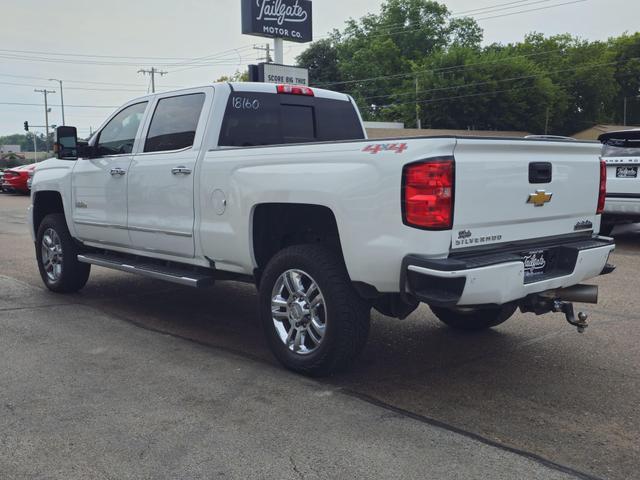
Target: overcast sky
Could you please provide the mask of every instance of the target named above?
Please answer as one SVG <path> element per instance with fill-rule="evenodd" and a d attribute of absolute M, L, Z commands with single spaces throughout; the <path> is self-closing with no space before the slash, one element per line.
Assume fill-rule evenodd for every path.
<path fill-rule="evenodd" d="M 44 107 L 36 105 L 6 105 L 5 102 L 42 104 L 42 94 L 34 93 L 34 88 L 46 88 L 57 91 L 49 97 L 52 104 L 50 123 L 61 124 L 59 90 L 50 77 L 64 80 L 66 124 L 78 126 L 81 135 L 88 133 L 89 127 L 97 128 L 112 109 L 129 99 L 147 93 L 149 78 L 137 73 L 137 69 L 155 64 L 170 73 L 156 80 L 159 90 L 185 86 L 202 85 L 254 63 L 259 53 L 250 48 L 255 44 L 266 43 L 266 39 L 242 35 L 240 24 L 240 0 L 108 0 L 97 2 L 82 0 L 22 0 L 3 3 L 0 36 L 0 135 L 23 132 L 22 124 L 26 119 L 33 125 L 44 125 Z M 640 17 L 640 0 L 587 0 L 553 8 L 546 7 L 572 0 L 522 0 L 519 7 L 494 13 L 473 14 L 485 31 L 485 43 L 520 41 L 527 32 L 538 31 L 547 34 L 569 33 L 593 40 L 637 31 Z M 313 0 L 314 34 L 316 40 L 335 28 L 341 28 L 348 17 L 358 18 L 370 12 L 378 12 L 380 0 Z M 445 2 L 453 13 L 511 3 L 507 0 L 450 0 Z M 208 57 L 216 64 L 198 68 L 174 65 L 198 57 Z M 285 42 L 285 61 L 290 64 L 305 46 Z M 481 18 L 536 8 L 544 9 L 496 18 Z M 76 62 L 125 63 L 125 65 L 68 64 L 69 60 Z M 21 55 L 30 61 L 5 58 L 8 55 Z M 110 108 L 81 108 L 89 105 Z M 53 53 L 75 55 L 61 57 Z M 45 60 L 33 61 L 34 56 Z M 43 52 L 38 54 L 17 51 Z"/>

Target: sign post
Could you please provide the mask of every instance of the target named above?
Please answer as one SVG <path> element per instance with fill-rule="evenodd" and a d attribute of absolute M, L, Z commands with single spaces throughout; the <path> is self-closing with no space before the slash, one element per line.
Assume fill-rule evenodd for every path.
<path fill-rule="evenodd" d="M 307 43 L 312 41 L 312 0 L 242 0 L 242 33 L 250 35 L 265 37 L 274 39 L 274 57 L 275 63 L 283 67 L 284 59 L 284 40 L 300 43 Z"/>

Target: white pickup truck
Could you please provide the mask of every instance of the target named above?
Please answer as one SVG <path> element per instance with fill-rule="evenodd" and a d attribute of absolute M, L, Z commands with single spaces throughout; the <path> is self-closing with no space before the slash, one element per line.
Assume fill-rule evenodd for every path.
<path fill-rule="evenodd" d="M 57 128 L 57 158 L 39 164 L 32 185 L 31 227 L 40 272 L 46 287 L 57 292 L 75 292 L 86 284 L 92 264 L 196 287 L 210 286 L 215 280 L 251 281 L 259 287 L 259 309 L 267 340 L 277 358 L 288 368 L 311 375 L 324 375 L 348 365 L 366 344 L 371 307 L 390 317 L 405 318 L 422 302 L 428 304 L 439 319 L 454 328 L 476 330 L 495 326 L 507 320 L 517 309 L 533 313 L 561 312 L 581 330 L 586 326 L 585 314 L 574 315 L 571 301 L 597 302 L 597 288 L 579 283 L 614 269 L 606 262 L 614 246 L 612 239 L 597 236 L 605 195 L 605 176 L 598 143 L 508 138 L 433 137 L 368 141 L 356 106 L 349 96 L 319 89 L 268 84 L 222 83 L 198 88 L 156 94 L 132 100 L 108 118 L 87 143 L 78 143 L 74 126 Z"/>
<path fill-rule="evenodd" d="M 600 136 L 599 140 L 603 143 L 602 157 L 607 166 L 607 191 L 605 207 L 603 214 L 601 231 L 606 234 L 610 234 L 615 225 L 640 221 L 640 179 L 638 172 L 640 165 L 640 129 L 632 129 L 632 130 L 616 131 L 606 133 Z"/>

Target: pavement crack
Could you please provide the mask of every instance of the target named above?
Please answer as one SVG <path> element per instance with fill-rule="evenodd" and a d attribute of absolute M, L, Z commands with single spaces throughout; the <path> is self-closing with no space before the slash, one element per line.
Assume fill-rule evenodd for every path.
<path fill-rule="evenodd" d="M 66 306 L 81 306 L 80 304 L 74 303 L 57 303 L 53 304 L 37 305 L 18 307 L 12 308 L 0 308 L 0 313 L 8 312 L 39 309 L 55 307 Z"/>
<path fill-rule="evenodd" d="M 431 417 L 424 416 L 387 403 L 369 395 L 344 388 L 339 388 L 340 393 L 401 415 L 406 418 L 418 421 L 471 439 L 492 447 L 526 458 L 553 470 L 572 475 L 581 480 L 603 480 L 602 478 L 586 473 L 577 470 L 571 467 L 560 464 L 529 451 L 510 446 L 475 433 Z"/>
<path fill-rule="evenodd" d="M 292 466 L 293 470 L 298 476 L 299 478 L 304 479 L 304 475 L 298 468 L 292 456 L 290 454 L 289 459 L 289 460 Z"/>

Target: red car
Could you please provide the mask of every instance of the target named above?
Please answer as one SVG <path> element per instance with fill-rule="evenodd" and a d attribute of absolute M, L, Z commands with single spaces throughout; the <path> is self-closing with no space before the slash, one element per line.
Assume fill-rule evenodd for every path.
<path fill-rule="evenodd" d="M 25 165 L 4 170 L 4 175 L 2 181 L 2 186 L 5 191 L 10 191 L 28 194 L 30 190 L 27 184 L 29 178 L 29 174 L 35 170 L 36 164 L 31 164 L 29 165 Z"/>

